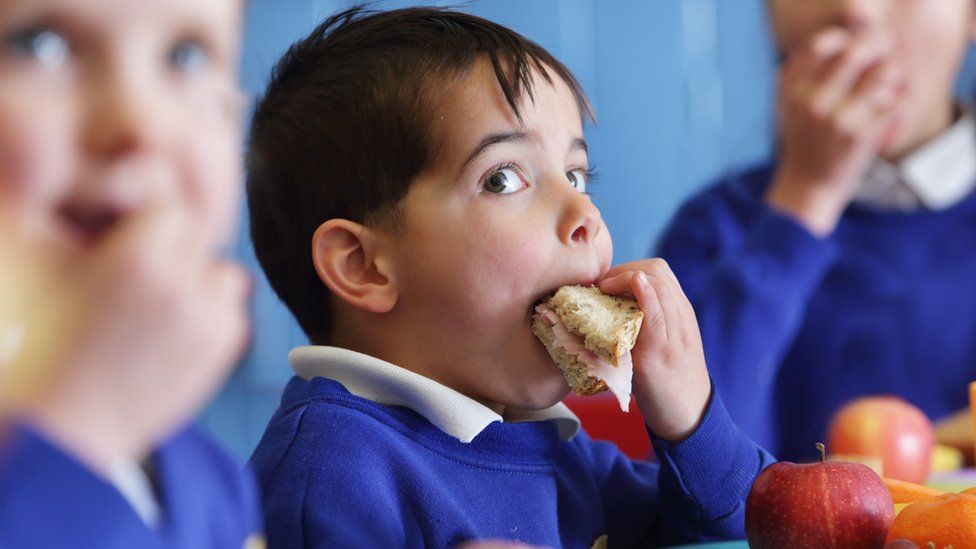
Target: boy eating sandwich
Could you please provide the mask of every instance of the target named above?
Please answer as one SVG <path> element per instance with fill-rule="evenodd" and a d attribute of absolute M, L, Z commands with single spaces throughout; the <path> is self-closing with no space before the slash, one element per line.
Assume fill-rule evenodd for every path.
<path fill-rule="evenodd" d="M 583 92 L 567 68 L 537 45 L 495 23 L 449 10 L 416 8 L 380 13 L 352 9 L 329 19 L 285 54 L 256 110 L 250 137 L 248 191 L 252 236 L 257 256 L 277 293 L 293 312 L 314 345 L 294 349 L 289 358 L 295 373 L 252 459 L 263 491 L 268 542 L 275 547 L 451 547 L 473 538 L 504 539 L 547 546 L 588 547 L 601 540 L 622 547 L 742 537 L 744 501 L 754 477 L 773 459 L 737 430 L 711 386 L 692 309 L 667 265 L 654 260 L 611 267 L 612 245 L 608 230 L 586 193 L 589 162 L 581 122 L 592 114 Z M 628 460 L 610 444 L 592 442 L 560 401 L 570 389 L 562 373 L 533 332 L 537 306 L 562 286 L 576 284 L 634 298 L 645 314 L 632 353 L 634 395 L 652 436 L 660 465 Z"/>

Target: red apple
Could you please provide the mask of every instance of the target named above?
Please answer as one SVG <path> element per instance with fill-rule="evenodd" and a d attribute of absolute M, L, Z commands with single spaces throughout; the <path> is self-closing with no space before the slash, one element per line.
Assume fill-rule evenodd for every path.
<path fill-rule="evenodd" d="M 833 454 L 880 458 L 882 466 L 882 475 L 910 482 L 923 484 L 929 475 L 934 444 L 934 431 L 931 422 L 921 410 L 897 397 L 867 397 L 854 400 L 837 412 L 831 422 L 828 433 L 828 446 Z"/>
<path fill-rule="evenodd" d="M 881 478 L 868 467 L 854 463 L 822 461 L 814 464 L 798 464 L 782 462 L 771 465 L 758 476 L 751 489 L 746 502 L 745 526 L 748 543 L 751 549 L 773 548 L 778 549 L 883 548 L 888 530 L 894 519 L 894 509 L 892 499 Z M 823 461 L 823 445 L 818 444 Z"/>

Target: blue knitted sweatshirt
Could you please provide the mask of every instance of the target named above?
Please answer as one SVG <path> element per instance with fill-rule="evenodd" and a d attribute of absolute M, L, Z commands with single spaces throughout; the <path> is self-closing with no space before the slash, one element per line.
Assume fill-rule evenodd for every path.
<path fill-rule="evenodd" d="M 813 459 L 815 442 L 824 438 L 832 414 L 851 398 L 872 394 L 898 394 L 937 420 L 967 405 L 967 383 L 976 378 L 976 193 L 943 211 L 883 212 L 855 204 L 848 208 L 832 236 L 819 240 L 790 218 L 771 210 L 761 198 L 772 178 L 772 165 L 741 173 L 704 191 L 681 208 L 660 242 L 657 253 L 669 262 L 696 310 L 711 374 L 735 422 L 759 443 L 775 452 L 780 459 Z"/>
<path fill-rule="evenodd" d="M 252 475 L 194 426 L 186 429 L 160 444 L 152 459 L 159 497 L 163 510 L 161 523 L 155 528 L 147 526 L 115 487 L 33 429 L 23 424 L 4 425 L 0 439 L 0 548 L 183 549 L 242 548 L 259 539 L 261 517 Z"/>
<path fill-rule="evenodd" d="M 744 436 L 731 422 L 720 399 L 714 392 L 702 423 L 691 437 L 677 444 L 653 440 L 661 465 L 628 460 L 610 443 L 594 442 L 582 431 L 569 441 L 561 439 L 554 420 L 490 424 L 468 444 L 450 436 L 409 408 L 383 405 L 349 393 L 340 383 L 320 376 L 305 380 L 295 376 L 286 388 L 281 403 L 252 458 L 263 496 L 270 547 L 453 547 L 464 540 L 489 538 L 514 540 L 551 547 L 588 548 L 604 534 L 612 547 L 630 547 L 744 537 L 744 501 L 755 475 L 773 459 Z"/>

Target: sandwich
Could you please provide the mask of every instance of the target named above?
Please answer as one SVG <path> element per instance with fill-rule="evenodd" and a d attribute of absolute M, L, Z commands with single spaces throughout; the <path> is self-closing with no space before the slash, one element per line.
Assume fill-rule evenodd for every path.
<path fill-rule="evenodd" d="M 635 344 L 643 319 L 643 313 L 634 300 L 604 294 L 594 286 L 586 287 L 575 285 L 560 287 L 554 295 L 536 306 L 532 326 L 533 333 L 541 341 L 575 393 L 579 395 L 593 395 L 609 389 L 616 397 L 623 411 L 628 411 L 630 398 L 633 368 L 631 350 Z"/>

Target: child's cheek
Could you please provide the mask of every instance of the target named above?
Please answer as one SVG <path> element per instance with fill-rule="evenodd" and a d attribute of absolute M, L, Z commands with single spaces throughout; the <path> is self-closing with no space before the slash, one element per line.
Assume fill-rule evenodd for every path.
<path fill-rule="evenodd" d="M 53 200 L 64 191 L 74 159 L 66 129 L 54 123 L 47 117 L 39 116 L 30 121 L 19 115 L 10 116 L 10 112 L 0 105 L 0 201 L 38 202 Z"/>
<path fill-rule="evenodd" d="M 186 141 L 181 154 L 185 168 L 182 172 L 187 179 L 184 183 L 190 193 L 199 198 L 199 203 L 203 211 L 203 217 L 210 225 L 219 243 L 229 243 L 236 233 L 242 189 L 242 163 L 240 137 L 234 126 L 227 124 L 206 126 L 195 134 L 195 138 Z"/>

